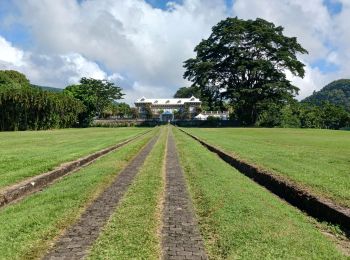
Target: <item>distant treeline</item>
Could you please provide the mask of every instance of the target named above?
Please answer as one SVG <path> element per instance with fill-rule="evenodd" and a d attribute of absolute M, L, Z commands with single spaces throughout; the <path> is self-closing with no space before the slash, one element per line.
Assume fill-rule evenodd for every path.
<path fill-rule="evenodd" d="M 122 89 L 111 82 L 89 78 L 82 78 L 78 84 L 68 86 L 63 90 L 52 88 L 39 86 L 30 84 L 29 80 L 21 73 L 11 70 L 0 70 L 0 131 L 29 130 L 39 130 L 59 128 L 78 127 L 89 127 L 95 117 L 102 117 L 106 114 L 114 112 L 119 114 L 125 110 L 125 106 L 117 105 L 114 101 L 122 98 L 123 94 Z"/>
<path fill-rule="evenodd" d="M 84 105 L 78 100 L 65 94 L 50 92 L 31 86 L 25 76 L 15 71 L 0 71 L 0 131 L 27 130 L 39 130 L 57 128 L 63 128 L 75 126 L 78 122 L 78 115 L 84 111 Z"/>
<path fill-rule="evenodd" d="M 332 98 L 325 98 L 321 100 L 317 99 L 317 101 L 312 95 L 312 99 L 308 98 L 301 102 L 294 99 L 290 99 L 284 104 L 277 104 L 272 102 L 265 105 L 264 109 L 262 109 L 255 123 L 249 126 L 266 127 L 297 128 L 311 128 L 334 129 L 338 129 L 345 128 L 350 126 L 350 111 L 346 106 L 350 101 L 349 96 L 341 102 L 334 102 L 335 95 L 333 93 Z M 230 118 L 235 126 L 244 126 L 237 115 L 236 107 L 224 102 L 223 103 L 222 107 L 218 106 L 210 107 L 206 101 L 209 98 L 194 87 L 182 87 L 174 95 L 175 98 L 190 98 L 192 95 L 200 98 L 203 102 L 202 109 L 207 110 L 230 110 Z M 222 123 L 213 121 L 213 122 L 200 123 L 196 122 L 190 123 L 186 121 L 180 123 L 184 126 L 225 126 Z M 350 80 L 348 80 L 348 84 L 345 89 L 350 93 Z M 336 100 L 340 100 L 339 96 L 345 96 L 343 95 L 338 95 Z"/>
<path fill-rule="evenodd" d="M 263 127 L 271 127 L 294 128 L 311 128 L 332 129 L 336 130 L 350 126 L 350 113 L 340 106 L 332 104 L 326 100 L 318 105 L 294 101 L 282 106 L 272 105 L 259 116 L 256 125 Z"/>
<path fill-rule="evenodd" d="M 63 92 L 63 89 L 59 88 L 48 87 L 46 86 L 41 86 L 33 84 L 30 85 L 35 88 L 39 88 L 46 91 L 50 92 L 61 93 Z"/>
<path fill-rule="evenodd" d="M 342 79 L 331 82 L 319 91 L 314 93 L 300 102 L 293 100 L 283 106 L 279 107 L 273 104 L 269 106 L 267 110 L 262 113 L 256 123 L 261 126 L 293 127 L 310 128 L 337 129 L 345 128 L 350 126 L 350 80 L 346 79 Z"/>

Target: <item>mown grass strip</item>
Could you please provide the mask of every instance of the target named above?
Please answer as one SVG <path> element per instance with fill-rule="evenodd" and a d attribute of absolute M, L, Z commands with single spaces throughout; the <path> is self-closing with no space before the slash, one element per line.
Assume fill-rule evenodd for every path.
<path fill-rule="evenodd" d="M 296 184 L 301 188 L 308 191 L 316 196 L 328 199 L 342 206 L 350 208 L 350 138 L 350 132 L 346 131 L 338 131 L 314 129 L 265 129 L 243 128 L 199 129 L 187 128 L 186 131 L 219 148 L 251 163 L 263 168 Z"/>
<path fill-rule="evenodd" d="M 199 221 L 200 227 L 209 256 L 213 259 L 337 259 L 345 258 L 332 242 L 325 237 L 315 226 L 316 224 L 313 220 L 248 179 L 191 138 L 178 130 L 174 130 L 181 161 L 189 185 L 189 189 Z"/>
<path fill-rule="evenodd" d="M 168 130 L 164 127 L 158 141 L 152 151 L 147 158 L 141 170 L 132 184 L 112 217 L 92 249 L 89 259 L 159 259 L 160 255 L 160 239 L 157 233 L 160 223 L 160 215 L 158 211 L 159 202 L 163 189 L 164 184 L 162 176 L 163 172 L 163 164 L 165 153 L 166 139 Z"/>
<path fill-rule="evenodd" d="M 0 210 L 0 221 L 1 225 L 0 234 L 0 256 L 4 259 L 33 259 L 43 255 L 50 245 L 50 242 L 79 217 L 84 208 L 106 188 L 115 178 L 118 174 L 132 159 L 150 139 L 154 135 L 154 131 L 118 150 L 111 153 L 73 175 L 66 176 L 58 182 L 41 192 L 28 197 L 18 204 L 10 205 Z"/>
<path fill-rule="evenodd" d="M 29 195 L 30 194 L 39 191 L 47 186 L 51 184 L 61 177 L 65 175 L 70 174 L 92 163 L 99 158 L 119 148 L 119 149 L 137 138 L 146 133 L 143 133 L 139 135 L 99 151 L 74 161 L 71 161 L 60 166 L 51 171 L 41 174 L 40 174 L 28 179 L 28 178 L 14 185 L 11 185 L 0 190 L 0 207 L 19 199 Z"/>
<path fill-rule="evenodd" d="M 25 179 L 51 170 L 62 163 L 74 160 L 125 140 L 144 132 L 150 129 L 146 128 L 88 128 L 84 129 L 66 129 L 58 130 L 14 132 L 0 132 L 0 189 L 4 187 L 21 181 Z"/>
<path fill-rule="evenodd" d="M 241 159 L 218 148 L 181 129 L 179 129 L 199 142 L 210 151 L 217 154 L 221 159 L 255 182 L 267 189 L 292 205 L 305 212 L 309 215 L 321 221 L 324 221 L 330 224 L 336 225 L 339 229 L 343 230 L 344 235 L 346 235 L 350 226 L 350 209 L 335 204 L 328 200 L 310 194 L 310 192 L 295 185 L 289 181 L 273 174 Z"/>

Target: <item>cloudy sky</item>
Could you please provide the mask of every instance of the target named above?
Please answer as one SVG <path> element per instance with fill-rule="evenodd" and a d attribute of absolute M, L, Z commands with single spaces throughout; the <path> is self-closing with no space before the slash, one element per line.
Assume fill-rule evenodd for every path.
<path fill-rule="evenodd" d="M 340 78 L 349 78 L 350 58 L 350 0 L 178 0 L 174 1 L 158 0 L 0 0 L 0 69 L 14 69 L 25 73 L 33 84 L 63 88 L 69 84 L 75 83 L 82 77 L 104 78 L 115 82 L 125 90 L 127 102 L 131 103 L 134 99 L 142 96 L 151 97 L 170 97 L 179 87 L 190 85 L 182 77 L 184 71 L 182 67 L 183 61 L 193 56 L 193 50 L 200 40 L 209 36 L 212 26 L 229 16 L 245 19 L 253 19 L 260 17 L 285 27 L 285 35 L 298 37 L 299 42 L 309 51 L 309 55 L 299 56 L 306 65 L 306 75 L 304 79 L 290 78 L 301 90 L 298 99 L 303 98 L 333 80 Z"/>

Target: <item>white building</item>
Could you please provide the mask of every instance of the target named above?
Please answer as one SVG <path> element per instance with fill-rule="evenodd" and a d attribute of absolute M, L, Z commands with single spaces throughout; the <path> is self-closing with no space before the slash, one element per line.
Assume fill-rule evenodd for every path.
<path fill-rule="evenodd" d="M 199 120 L 206 120 L 209 118 L 207 117 L 212 117 L 217 118 L 221 120 L 229 120 L 229 112 L 227 111 L 204 111 L 198 114 L 198 115 L 194 117 L 194 119 Z"/>
<path fill-rule="evenodd" d="M 162 99 L 150 99 L 143 97 L 135 101 L 135 106 L 139 109 L 140 117 L 142 118 L 146 118 L 146 111 L 145 107 L 149 106 L 154 116 L 154 118 L 158 118 L 162 121 L 170 121 L 174 120 L 174 115 L 178 112 L 180 113 L 186 109 L 188 109 L 192 119 L 197 114 L 197 110 L 201 105 L 201 101 L 193 96 L 189 98 L 184 98 Z"/>

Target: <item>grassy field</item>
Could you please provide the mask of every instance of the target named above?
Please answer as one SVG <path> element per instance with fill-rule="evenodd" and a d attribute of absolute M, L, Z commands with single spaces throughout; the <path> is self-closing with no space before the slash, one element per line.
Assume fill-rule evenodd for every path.
<path fill-rule="evenodd" d="M 87 128 L 85 129 L 70 129 L 47 131 L 4 132 L 0 132 L 0 189 L 5 186 L 18 182 L 24 179 L 50 170 L 61 163 L 73 160 L 117 143 L 148 130 L 147 128 Z"/>
<path fill-rule="evenodd" d="M 167 133 L 166 128 L 162 128 L 162 132 L 160 138 L 152 151 L 147 158 L 143 167 L 136 177 L 134 182 L 126 193 L 117 210 L 93 247 L 89 259 L 160 259 L 160 241 L 157 232 L 160 226 L 160 211 L 159 207 L 164 185 L 162 177 Z"/>
<path fill-rule="evenodd" d="M 185 130 L 230 153 L 232 153 L 249 162 L 253 163 L 271 171 L 278 175 L 283 176 L 316 195 L 330 199 L 343 206 L 350 207 L 350 132 L 344 131 L 319 130 L 311 129 L 262 129 L 244 128 L 204 129 L 187 128 Z"/>
<path fill-rule="evenodd" d="M 87 205 L 102 192 L 105 188 L 150 139 L 153 134 L 151 133 L 127 145 L 121 149 L 111 153 L 101 158 L 94 163 L 82 169 L 75 174 L 66 176 L 58 182 L 42 191 L 31 196 L 16 204 L 10 205 L 4 208 L 0 209 L 0 221 L 1 225 L 0 232 L 0 259 L 35 259 L 42 255 L 49 246 L 50 242 L 66 228 L 76 220 Z"/>
<path fill-rule="evenodd" d="M 178 130 L 174 130 L 181 163 L 184 169 L 188 184 L 190 193 L 194 203 L 195 210 L 205 242 L 206 250 L 212 259 L 340 259 L 345 258 L 332 242 L 317 229 L 313 220 L 267 191 L 234 169 L 198 143 Z"/>

